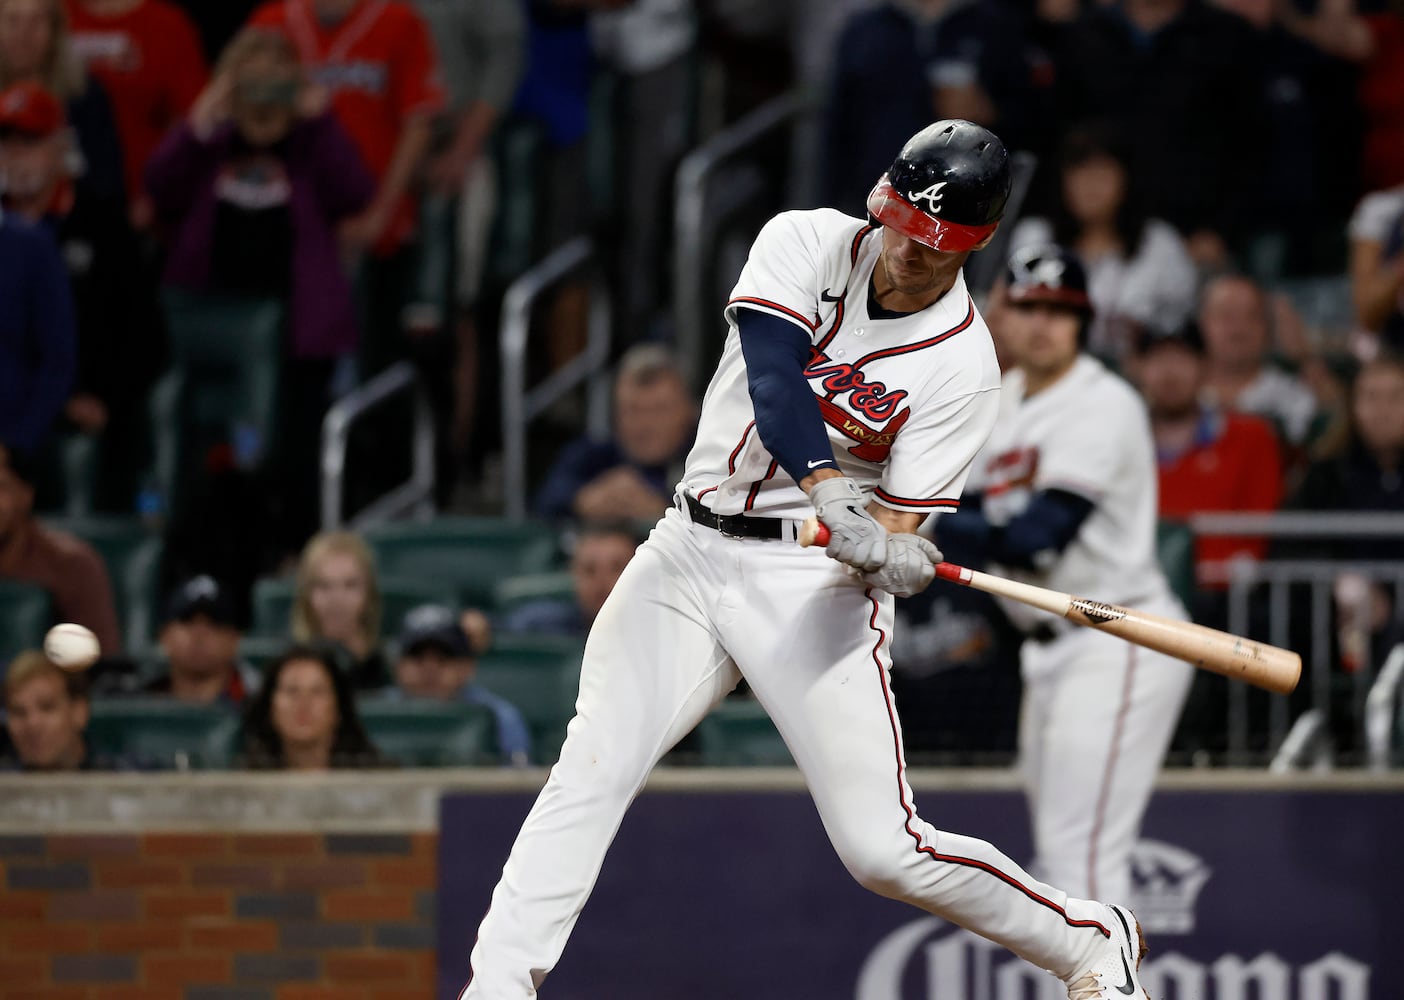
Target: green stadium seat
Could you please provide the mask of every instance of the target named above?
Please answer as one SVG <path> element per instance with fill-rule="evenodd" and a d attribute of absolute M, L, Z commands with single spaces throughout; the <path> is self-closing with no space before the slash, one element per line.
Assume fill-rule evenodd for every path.
<path fill-rule="evenodd" d="M 548 573 L 527 574 L 511 577 L 499 583 L 494 592 L 494 609 L 500 614 L 508 613 L 523 605 L 543 600 L 575 602 L 574 578 L 568 570 Z"/>
<path fill-rule="evenodd" d="M 0 677 L 4 674 L 10 662 L 22 651 L 41 648 L 45 634 L 52 623 L 52 605 L 48 592 L 41 587 L 16 581 L 2 580 L 0 584 Z"/>
<path fill-rule="evenodd" d="M 373 744 L 384 757 L 403 766 L 420 767 L 489 765 L 499 762 L 494 715 L 487 707 L 457 702 L 451 703 L 420 700 L 396 700 L 372 697 L 360 700 L 358 706 L 362 721 Z"/>
<path fill-rule="evenodd" d="M 141 655 L 150 650 L 159 624 L 161 594 L 159 588 L 164 545 L 162 539 L 149 531 L 140 518 L 117 515 L 95 515 L 86 517 L 45 518 L 44 523 L 49 527 L 75 535 L 90 544 L 102 558 L 109 574 L 124 644 L 128 655 Z"/>
<path fill-rule="evenodd" d="M 382 633 L 391 638 L 396 634 L 405 615 L 411 609 L 425 603 L 445 604 L 455 608 L 459 604 L 457 591 L 451 586 L 416 579 L 381 575 L 378 579 L 382 601 Z M 296 582 L 292 577 L 269 577 L 257 580 L 253 593 L 253 622 L 250 634 L 256 636 L 285 636 L 289 634 L 291 612 L 295 598 Z"/>
<path fill-rule="evenodd" d="M 534 762 L 542 764 L 554 763 L 564 740 L 566 726 L 574 715 L 584 642 L 574 638 L 551 636 L 518 636 L 504 635 L 496 638 L 490 649 L 479 658 L 475 682 L 510 702 L 520 710 L 531 732 Z"/>
<path fill-rule="evenodd" d="M 699 748 L 703 766 L 792 766 L 793 762 L 790 752 L 760 702 L 747 698 L 726 699 L 703 719 L 698 728 Z"/>
<path fill-rule="evenodd" d="M 1186 523 L 1163 520 L 1158 523 L 1156 541 L 1158 559 L 1172 590 L 1189 609 L 1193 607 L 1196 585 L 1194 539 L 1193 531 Z"/>
<path fill-rule="evenodd" d="M 283 654 L 291 646 L 291 641 L 285 633 L 280 635 L 246 636 L 239 641 L 238 653 L 241 658 L 261 672 L 265 672 L 269 664 Z"/>
<path fill-rule="evenodd" d="M 452 588 L 462 606 L 491 609 L 495 586 L 505 577 L 554 569 L 560 564 L 556 530 L 540 523 L 518 523 L 496 518 L 448 517 L 426 522 L 398 522 L 367 529 L 364 536 L 376 554 L 379 571 L 386 577 L 407 577 Z"/>
<path fill-rule="evenodd" d="M 96 754 L 116 756 L 145 767 L 186 770 L 228 767 L 232 761 L 239 729 L 239 716 L 233 708 L 221 705 L 196 705 L 162 698 L 114 698 L 93 700 L 87 737 Z"/>

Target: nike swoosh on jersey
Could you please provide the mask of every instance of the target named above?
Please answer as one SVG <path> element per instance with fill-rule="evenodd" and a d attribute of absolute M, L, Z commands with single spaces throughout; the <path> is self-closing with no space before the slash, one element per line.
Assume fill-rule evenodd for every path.
<path fill-rule="evenodd" d="M 838 295 L 831 294 L 829 290 L 825 289 L 821 294 L 821 300 L 825 302 L 838 302 L 844 297 L 842 293 Z"/>
<path fill-rule="evenodd" d="M 807 464 L 808 469 L 813 469 L 821 465 L 832 464 L 832 460 L 817 460 L 813 461 L 809 461 Z"/>

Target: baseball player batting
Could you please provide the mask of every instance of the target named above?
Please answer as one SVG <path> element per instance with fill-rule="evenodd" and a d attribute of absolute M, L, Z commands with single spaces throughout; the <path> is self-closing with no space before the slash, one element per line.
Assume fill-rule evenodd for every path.
<path fill-rule="evenodd" d="M 998 575 L 1059 591 L 1097 594 L 1099 598 L 1179 621 L 1189 617 L 1167 583 L 1156 556 L 1157 469 L 1146 407 L 1134 389 L 1084 350 L 1092 312 L 1084 268 L 1065 248 L 1049 245 L 1025 248 L 1012 256 L 1006 276 L 1009 307 L 1001 336 L 1015 365 L 1004 375 L 998 419 L 967 486 L 966 504 L 936 523 L 938 541 L 960 538 L 998 567 Z M 1032 819 L 1037 874 L 1077 895 L 1125 899 L 1130 891 L 1130 856 L 1155 779 L 1193 679 L 1190 664 L 1011 600 L 1000 600 L 1007 615 L 1026 635 L 1020 651 L 1024 688 L 1019 755 Z"/>
<path fill-rule="evenodd" d="M 969 253 L 990 241 L 1011 187 L 1007 152 L 996 135 L 967 121 L 938 121 L 910 139 L 868 197 L 869 223 L 828 209 L 781 213 L 760 232 L 724 313 L 730 330 L 675 501 L 623 574 L 594 624 L 585 649 L 577 711 L 556 765 L 519 834 L 474 945 L 464 1000 L 517 1000 L 534 997 L 560 956 L 623 816 L 659 758 L 745 677 L 785 740 L 810 790 L 827 833 L 849 871 L 863 886 L 943 917 L 1001 944 L 1062 979 L 1072 1000 L 1145 996 L 1136 972 L 1144 947 L 1134 916 L 1122 907 L 1077 897 L 1034 879 L 987 842 L 939 830 L 918 816 L 906 775 L 901 732 L 889 684 L 894 595 L 911 594 L 929 585 L 941 553 L 915 531 L 929 512 L 955 510 L 968 473 L 997 418 L 1000 375 L 989 333 L 966 290 L 961 269 Z M 816 514 L 832 533 L 825 549 L 796 545 L 802 520 Z"/>

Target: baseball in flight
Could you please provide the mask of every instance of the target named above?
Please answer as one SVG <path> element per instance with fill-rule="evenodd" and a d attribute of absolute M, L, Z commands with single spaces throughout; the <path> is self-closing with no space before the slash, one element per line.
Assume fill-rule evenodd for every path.
<path fill-rule="evenodd" d="M 92 666 L 100 656 L 100 646 L 97 638 L 92 631 L 81 625 L 64 622 L 51 628 L 44 639 L 43 648 L 45 656 L 54 663 L 67 670 L 83 670 Z"/>

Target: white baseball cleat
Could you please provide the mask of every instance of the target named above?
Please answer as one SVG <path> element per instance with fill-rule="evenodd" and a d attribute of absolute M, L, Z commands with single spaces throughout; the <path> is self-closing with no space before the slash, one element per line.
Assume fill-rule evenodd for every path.
<path fill-rule="evenodd" d="M 1137 974 L 1140 963 L 1148 951 L 1140 925 L 1130 910 L 1120 906 L 1108 905 L 1111 916 L 1108 924 L 1112 934 L 1106 943 L 1104 951 L 1081 977 L 1068 983 L 1068 1000 L 1149 1000 L 1149 995 L 1141 984 Z"/>

